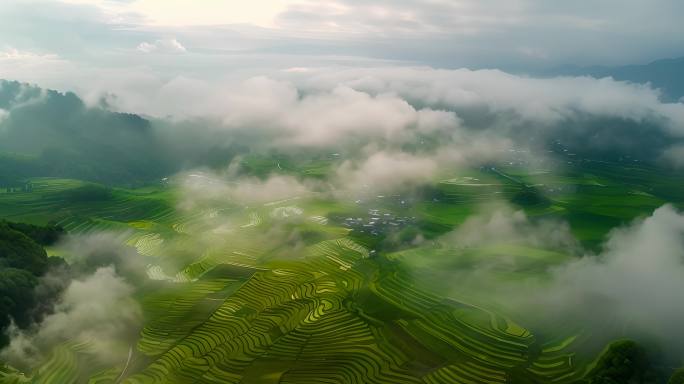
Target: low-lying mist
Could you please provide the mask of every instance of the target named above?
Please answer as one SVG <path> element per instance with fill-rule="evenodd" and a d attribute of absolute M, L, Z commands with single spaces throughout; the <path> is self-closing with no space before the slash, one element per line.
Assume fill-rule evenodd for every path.
<path fill-rule="evenodd" d="M 423 273 L 443 279 L 438 285 L 456 298 L 464 294 L 484 300 L 508 313 L 531 329 L 542 334 L 552 334 L 560 329 L 579 330 L 591 340 L 589 344 L 595 353 L 615 338 L 631 338 L 652 346 L 670 358 L 669 363 L 680 364 L 684 358 L 684 333 L 681 328 L 684 317 L 684 309 L 680 304 L 680 294 L 684 288 L 684 213 L 669 205 L 662 206 L 649 215 L 609 232 L 599 253 L 584 250 L 563 221 L 544 219 L 530 219 L 521 211 L 498 205 L 484 208 L 453 231 L 439 238 L 437 242 L 448 249 L 497 249 L 497 254 L 484 254 L 464 268 L 448 258 L 466 257 L 456 252 L 439 254 L 434 268 L 446 268 L 441 271 L 433 269 Z M 535 248 L 567 255 L 545 266 L 541 273 L 527 273 L 528 263 L 534 258 Z M 522 257 L 514 251 L 507 257 L 505 246 L 516 245 L 532 248 Z"/>
<path fill-rule="evenodd" d="M 44 303 L 53 307 L 46 316 L 26 329 L 9 328 L 10 343 L 0 353 L 2 359 L 19 368 L 30 369 L 46 359 L 54 348 L 66 342 L 81 346 L 96 358 L 99 364 L 119 364 L 125 361 L 129 348 L 134 348 L 142 322 L 141 308 L 134 297 L 137 288 L 146 277 L 144 265 L 135 250 L 122 245 L 125 233 L 100 233 L 90 235 L 68 236 L 58 246 L 69 254 L 69 268 L 58 267 L 50 271 L 42 278 L 37 290 L 62 291 L 54 303 Z"/>
<path fill-rule="evenodd" d="M 567 155 L 579 159 L 622 159 L 669 168 L 683 165 L 684 104 L 663 102 L 657 89 L 608 79 L 574 78 L 534 79 L 495 71 L 439 70 L 427 68 L 380 68 L 372 69 L 312 69 L 302 72 L 282 72 L 238 81 L 209 83 L 189 78 L 160 89 L 141 91 L 149 96 L 149 105 L 132 104 L 125 95 L 92 105 L 75 96 L 12 82 L 0 82 L 0 186 L 11 186 L 31 176 L 54 176 L 84 179 L 115 185 L 157 185 L 163 179 L 178 190 L 177 211 L 202 215 L 203 234 L 183 245 L 196 251 L 195 260 L 211 249 L 228 243 L 230 230 L 250 224 L 216 219 L 214 207 L 242 210 L 281 200 L 312 198 L 348 203 L 360 197 L 413 191 L 463 170 L 503 164 L 529 170 L 534 167 L 555 170 L 570 167 Z M 678 305 L 684 286 L 684 214 L 671 205 L 664 205 L 649 216 L 612 230 L 598 254 L 584 249 L 567 224 L 557 219 L 537 219 L 511 206 L 489 206 L 432 242 L 473 249 L 494 244 L 515 245 L 555 251 L 561 260 L 539 276 L 501 280 L 492 273 L 516 265 L 514 256 L 480 260 L 474 269 L 437 271 L 449 280 L 441 284 L 455 296 L 462 287 L 477 291 L 531 327 L 543 331 L 559 324 L 579 324 L 601 345 L 619 336 L 658 342 L 669 355 L 680 361 L 684 353 L 684 306 Z M 11 344 L 2 351 L 2 358 L 20 366 L 32 365 L 54 346 L 68 339 L 86 343 L 102 361 L 121 362 L 134 342 L 142 322 L 141 308 L 133 298 L 149 267 L 131 247 L 122 246 L 128 234 L 108 233 L 69 238 L 63 245 L 71 265 L 69 276 L 50 273 L 42 284 L 61 284 L 64 288 L 51 313 L 27 330 L 11 329 Z M 286 223 L 290 216 L 251 239 L 279 257 L 296 257 L 307 244 L 305 236 Z M 280 158 L 299 164 L 315 159 L 324 171 L 314 174 L 287 168 Z M 269 159 L 262 168 L 245 166 L 264 157 Z M 424 246 L 429 242 L 417 235 L 411 246 Z"/>
<path fill-rule="evenodd" d="M 337 151 L 355 158 L 359 164 L 363 158 L 371 160 L 367 167 L 379 164 L 378 156 L 395 163 L 412 155 L 411 166 L 421 165 L 421 172 L 428 175 L 438 167 L 452 162 L 497 160 L 501 150 L 533 150 L 536 156 L 544 155 L 551 144 L 560 144 L 577 155 L 609 160 L 627 156 L 651 163 L 678 166 L 684 132 L 684 106 L 661 101 L 658 89 L 608 79 L 570 78 L 533 79 L 497 71 L 441 70 L 426 68 L 319 69 L 298 72 L 275 72 L 265 76 L 210 83 L 196 79 L 171 80 L 159 89 L 133 88 L 141 94 L 123 94 L 99 103 L 84 103 L 76 94 L 48 91 L 21 83 L 4 81 L 0 89 L 0 151 L 30 155 L 2 158 L 7 178 L 41 174 L 75 177 L 109 183 L 146 182 L 199 166 L 226 167 L 232 160 L 247 153 L 270 151 L 291 155 Z M 146 103 L 127 103 L 147 95 Z"/>

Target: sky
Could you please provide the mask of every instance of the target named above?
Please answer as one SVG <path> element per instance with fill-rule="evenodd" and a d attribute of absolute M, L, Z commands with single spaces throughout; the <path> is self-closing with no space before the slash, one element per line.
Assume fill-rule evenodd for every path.
<path fill-rule="evenodd" d="M 512 71 L 527 72 L 569 65 L 614 65 L 650 62 L 656 59 L 684 55 L 684 36 L 679 18 L 684 12 L 684 3 L 677 0 L 628 1 L 614 0 L 564 2 L 539 0 L 253 0 L 248 2 L 227 0 L 3 0 L 0 5 L 0 70 L 6 74 L 21 72 L 7 69 L 12 64 L 32 69 L 48 63 L 52 66 L 78 66 L 80 71 L 102 69 L 149 68 L 158 73 L 193 75 L 198 72 L 210 76 L 236 70 L 312 66 L 425 65 L 438 68 L 495 68 Z"/>

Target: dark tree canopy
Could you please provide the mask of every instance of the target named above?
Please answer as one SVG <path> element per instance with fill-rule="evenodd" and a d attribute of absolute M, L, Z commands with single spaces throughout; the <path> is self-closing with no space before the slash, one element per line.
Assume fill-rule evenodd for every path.
<path fill-rule="evenodd" d="M 172 169 L 149 120 L 136 115 L 112 112 L 102 108 L 90 107 L 74 94 L 41 89 L 30 85 L 0 80 L 0 108 L 11 111 L 1 124 L 0 135 L 0 172 L 0 187 L 12 187 L 30 177 L 55 175 L 109 183 L 144 181 L 160 177 Z"/>
<path fill-rule="evenodd" d="M 26 326 L 30 323 L 30 313 L 35 304 L 34 290 L 38 283 L 38 279 L 28 271 L 14 268 L 5 268 L 0 270 L 0 313 L 4 315 L 0 317 L 0 327 L 4 328 L 9 325 L 10 317 L 21 327 Z"/>
<path fill-rule="evenodd" d="M 30 238 L 37 243 L 45 246 L 54 245 L 65 232 L 62 227 L 53 225 L 39 226 L 25 223 L 7 222 L 3 222 L 14 230 L 22 233 Z"/>
<path fill-rule="evenodd" d="M 6 345 L 9 341 L 5 332 L 8 326 L 13 322 L 20 328 L 26 328 L 43 313 L 50 310 L 52 303 L 59 293 L 52 289 L 39 289 L 39 279 L 51 268 L 64 268 L 64 263 L 61 259 L 49 258 L 40 244 L 51 244 L 57 241 L 63 232 L 61 228 L 52 226 L 44 227 L 21 223 L 14 223 L 0 220 L 0 346 Z"/>
<path fill-rule="evenodd" d="M 593 370 L 589 373 L 587 383 L 592 384 L 656 384 L 660 382 L 657 373 L 652 366 L 645 349 L 633 341 L 629 340 L 622 340 L 611 343 L 607 350 L 602 354 Z"/>
<path fill-rule="evenodd" d="M 0 221 L 0 268 L 16 268 L 25 270 L 37 276 L 42 275 L 46 270 L 48 265 L 46 252 L 43 248 L 29 237 L 23 233 L 13 229 L 6 223 Z"/>
<path fill-rule="evenodd" d="M 673 373 L 668 382 L 668 384 L 684 384 L 684 368 L 679 368 Z"/>

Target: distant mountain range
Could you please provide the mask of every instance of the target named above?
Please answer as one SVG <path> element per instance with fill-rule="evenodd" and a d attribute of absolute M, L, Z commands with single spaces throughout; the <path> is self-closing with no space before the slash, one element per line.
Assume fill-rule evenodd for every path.
<path fill-rule="evenodd" d="M 609 77 L 622 81 L 628 81 L 636 83 L 651 83 L 654 88 L 660 89 L 663 93 L 663 99 L 667 101 L 677 101 L 684 97 L 684 56 L 679 58 L 663 59 L 654 61 L 648 64 L 642 65 L 613 66 L 615 67 L 603 66 L 580 67 L 574 66 L 557 68 L 540 74 L 547 76 L 567 75 L 572 76 L 590 76 L 598 78 Z"/>

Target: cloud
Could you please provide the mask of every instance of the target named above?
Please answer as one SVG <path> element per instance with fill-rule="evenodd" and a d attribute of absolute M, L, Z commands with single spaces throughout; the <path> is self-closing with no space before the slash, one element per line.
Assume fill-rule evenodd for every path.
<path fill-rule="evenodd" d="M 684 135 L 684 104 L 660 102 L 658 91 L 646 86 L 604 79 L 562 77 L 541 79 L 514 75 L 495 70 L 440 70 L 429 68 L 382 68 L 354 69 L 318 68 L 304 73 L 290 72 L 214 84 L 198 79 L 178 78 L 169 82 L 159 89 L 160 100 L 170 100 L 166 95 L 177 95 L 183 90 L 190 91 L 189 104 L 181 105 L 180 100 L 170 105 L 167 112 L 197 116 L 206 115 L 221 116 L 228 127 L 256 126 L 286 129 L 306 136 L 297 139 L 314 144 L 334 142 L 344 135 L 362 133 L 387 138 L 395 135 L 408 127 L 432 130 L 428 125 L 457 126 L 473 124 L 473 115 L 499 119 L 498 124 L 534 123 L 548 126 L 579 118 L 585 115 L 625 119 L 636 122 L 657 121 L 673 134 Z"/>
<path fill-rule="evenodd" d="M 435 159 L 402 153 L 375 152 L 359 163 L 348 160 L 341 164 L 336 173 L 335 182 L 339 184 L 342 189 L 359 192 L 367 191 L 372 192 L 386 192 L 426 183 L 432 181 L 436 175 L 439 167 Z"/>
<path fill-rule="evenodd" d="M 261 0 L 247 4 L 233 0 L 206 0 L 202 7 L 198 7 L 196 3 L 191 0 L 176 0 L 171 3 L 167 3 L 153 0 L 63 0 L 68 3 L 97 5 L 103 10 L 113 14 L 120 14 L 133 13 L 141 16 L 143 24 L 148 25 L 179 26 L 220 25 L 238 23 L 245 23 L 268 26 L 272 24 L 273 17 L 293 1 L 281 0 Z"/>
<path fill-rule="evenodd" d="M 0 51 L 0 68 L 3 72 L 3 76 L 11 76 L 10 80 L 21 80 L 25 81 L 33 79 L 32 73 L 35 71 L 41 71 L 53 68 L 58 71 L 66 66 L 67 62 L 54 53 L 41 53 L 33 51 L 21 50 L 12 47 L 8 47 Z"/>
<path fill-rule="evenodd" d="M 670 358 L 679 359 L 684 355 L 684 333 L 681 328 L 684 317 L 684 308 L 672 303 L 678 303 L 684 286 L 684 214 L 668 204 L 657 209 L 648 217 L 636 220 L 630 224 L 613 230 L 607 237 L 601 252 L 567 259 L 537 275 L 513 279 L 501 278 L 496 275 L 503 265 L 509 266 L 513 259 L 503 257 L 478 259 L 478 264 L 462 270 L 448 272 L 455 282 L 451 288 L 459 292 L 468 289 L 499 305 L 536 331 L 555 331 L 567 324 L 581 328 L 591 336 L 590 348 L 601 349 L 606 343 L 616 338 L 632 338 L 651 344 L 654 340 Z M 459 247 L 485 247 L 498 244 L 518 244 L 579 255 L 583 252 L 564 223 L 551 220 L 531 220 L 523 212 L 500 206 L 494 206 L 469 218 L 454 231 L 439 240 L 444 244 Z"/>
<path fill-rule="evenodd" d="M 669 204 L 655 210 L 651 216 L 634 222 L 627 227 L 616 229 L 609 235 L 603 251 L 598 256 L 587 256 L 553 271 L 553 284 L 547 289 L 537 292 L 538 304 L 557 317 L 569 316 L 603 328 L 594 329 L 599 336 L 623 336 L 620 332 L 640 338 L 655 338 L 665 346 L 668 352 L 683 356 L 684 333 L 680 325 L 684 322 L 684 307 L 674 304 L 681 301 L 680 294 L 684 289 L 684 215 Z M 613 324 L 612 331 L 618 335 L 611 335 L 607 324 Z"/>
<path fill-rule="evenodd" d="M 416 124 L 418 130 L 422 133 L 429 134 L 437 132 L 454 131 L 462 126 L 462 120 L 453 112 L 441 110 L 434 110 L 426 108 L 418 111 Z"/>
<path fill-rule="evenodd" d="M 15 329 L 10 332 L 11 342 L 1 353 L 2 358 L 18 366 L 29 366 L 43 358 L 54 346 L 67 341 L 87 343 L 89 349 L 100 362 L 111 364 L 124 361 L 131 342 L 133 342 L 141 321 L 141 310 L 132 298 L 134 288 L 117 275 L 113 267 L 103 267 L 98 269 L 91 275 L 74 280 L 68 286 L 55 306 L 54 312 L 45 317 L 40 323 L 25 331 Z"/>
<path fill-rule="evenodd" d="M 650 216 L 638 219 L 609 233 L 600 252 L 594 254 L 582 249 L 565 222 L 554 220 L 533 218 L 504 205 L 491 205 L 470 217 L 452 232 L 439 238 L 440 249 L 478 250 L 494 247 L 496 254 L 458 253 L 449 259 L 449 253 L 437 252 L 428 276 L 444 276 L 445 284 L 455 295 L 487 303 L 518 320 L 534 332 L 555 334 L 566 326 L 582 331 L 588 338 L 580 347 L 598 352 L 609 342 L 617 338 L 631 338 L 657 348 L 667 358 L 679 363 L 684 355 L 684 332 L 681 327 L 684 317 L 684 308 L 678 304 L 684 284 L 684 214 L 669 204 L 658 208 Z M 549 253 L 543 263 L 531 252 L 516 256 L 515 247 L 507 254 L 509 245 L 518 245 L 557 252 L 555 258 Z M 529 273 L 530 268 L 538 270 L 533 274 Z"/>
<path fill-rule="evenodd" d="M 548 136 L 573 133 L 567 123 L 576 124 L 576 136 L 594 134 L 586 130 L 605 129 L 599 126 L 588 128 L 587 119 L 606 119 L 625 120 L 640 126 L 652 125 L 652 131 L 665 136 L 684 137 L 684 104 L 660 102 L 658 91 L 649 87 L 606 79 L 578 78 L 529 78 L 499 71 L 439 70 L 428 68 L 389 68 L 360 69 L 313 68 L 305 73 L 288 72 L 237 80 L 210 83 L 199 79 L 177 78 L 158 87 L 151 99 L 163 104 L 151 107 L 179 116 L 211 116 L 222 119 L 226 128 L 258 130 L 281 137 L 284 144 L 319 146 L 340 144 L 351 137 L 399 143 L 415 139 L 416 133 L 461 132 L 470 128 L 497 133 L 501 136 L 526 140 L 535 135 Z M 637 133 L 627 124 L 621 124 L 613 134 L 621 133 L 634 139 Z"/>
<path fill-rule="evenodd" d="M 46 316 L 26 329 L 11 328 L 8 333 L 11 343 L 0 351 L 1 358 L 22 369 L 34 369 L 36 363 L 44 361 L 54 348 L 67 342 L 83 343 L 99 364 L 119 364 L 125 361 L 129 349 L 134 347 L 143 320 L 140 306 L 134 298 L 138 285 L 147 280 L 145 259 L 134 250 L 123 243 L 130 235 L 126 233 L 101 232 L 84 235 L 69 235 L 58 244 L 68 257 L 69 268 L 55 268 L 42 277 L 36 291 L 47 311 Z"/>
<path fill-rule="evenodd" d="M 105 94 L 109 108 L 175 120 L 194 120 L 193 129 L 198 137 L 220 137 L 227 142 L 230 136 L 238 133 L 252 138 L 254 143 L 286 150 L 301 148 L 362 147 L 370 143 L 382 150 L 397 151 L 401 146 L 420 144 L 419 155 L 423 156 L 425 151 L 437 151 L 436 145 L 443 147 L 441 152 L 463 153 L 482 143 L 490 142 L 479 147 L 500 147 L 506 140 L 510 148 L 543 150 L 546 143 L 559 140 L 582 156 L 608 152 L 625 153 L 647 160 L 661 159 L 673 160 L 663 152 L 684 140 L 684 104 L 662 102 L 658 91 L 646 86 L 604 79 L 562 77 L 558 78 L 533 78 L 492 70 L 443 70 L 421 67 L 333 68 L 310 68 L 305 72 L 273 71 L 263 76 L 251 76 L 238 73 L 234 77 L 204 80 L 200 77 L 171 76 L 167 78 L 146 69 L 123 72 L 90 72 L 82 68 L 68 67 L 64 73 L 80 73 L 88 104 L 98 105 Z"/>
<path fill-rule="evenodd" d="M 489 67 L 516 66 L 521 67 L 557 65 L 562 61 L 583 65 L 632 61 L 648 61 L 654 58 L 682 54 L 675 44 L 681 44 L 681 37 L 668 36 L 666 26 L 677 29 L 677 20 L 671 12 L 682 12 L 681 4 L 671 0 L 663 0 L 656 3 L 633 3 L 626 6 L 619 1 L 608 1 L 597 7 L 591 7 L 586 1 L 573 4 L 552 4 L 539 0 L 524 0 L 515 2 L 462 0 L 445 2 L 441 1 L 411 0 L 394 1 L 376 0 L 362 2 L 355 0 L 341 0 L 326 4 L 310 3 L 293 5 L 276 19 L 279 26 L 287 31 L 295 30 L 307 36 L 333 36 L 339 39 L 352 40 L 355 47 L 364 47 L 369 54 L 445 66 L 451 65 Z M 605 46 L 615 47 L 609 53 L 600 51 Z M 638 44 L 627 44 L 623 39 L 627 36 Z M 647 20 L 662 20 L 663 25 Z M 642 28 L 633 28 L 636 21 Z M 455 41 L 459 44 L 445 44 Z"/>
<path fill-rule="evenodd" d="M 140 43 L 137 47 L 137 51 L 144 53 L 183 53 L 187 52 L 186 48 L 177 40 L 174 38 L 170 39 L 163 39 L 157 40 L 151 43 L 145 42 Z"/>
<path fill-rule="evenodd" d="M 168 61 L 154 55 L 136 55 L 125 60 L 138 66 L 126 68 L 107 63 L 86 65 L 71 55 L 68 61 L 53 53 L 41 54 L 36 51 L 8 50 L 0 61 L 0 69 L 9 77 L 35 81 L 62 89 L 70 89 L 69 83 L 93 106 L 106 95 L 117 95 L 108 99 L 110 107 L 121 111 L 139 113 L 160 117 L 221 119 L 228 128 L 266 132 L 282 136 L 282 143 L 315 146 L 335 144 L 350 137 L 401 142 L 419 132 L 444 130 L 463 128 L 501 129 L 500 136 L 528 138 L 555 130 L 560 132 L 564 123 L 581 120 L 586 117 L 626 119 L 637 124 L 652 123 L 660 135 L 684 137 L 684 105 L 680 103 L 662 103 L 658 91 L 649 87 L 604 79 L 580 78 L 533 78 L 492 70 L 442 70 L 426 67 L 389 66 L 368 68 L 320 67 L 308 66 L 306 72 L 280 71 L 278 60 L 259 60 L 266 65 L 254 70 L 264 74 L 256 77 L 244 68 L 254 66 L 246 61 L 234 68 L 236 60 L 216 57 L 206 59 L 217 65 L 216 70 L 178 70 L 167 66 L 162 70 L 160 65 Z M 172 33 L 168 30 L 146 34 L 140 50 L 147 52 L 177 52 L 183 49 L 177 39 L 160 38 L 156 35 Z M 193 58 L 183 57 L 185 68 L 193 68 Z M 588 125 L 580 122 L 578 133 Z M 610 132 L 609 137 L 622 132 Z M 593 134 L 582 130 L 581 135 Z"/>
<path fill-rule="evenodd" d="M 160 88 L 156 99 L 168 101 L 174 108 L 176 113 L 187 116 L 201 117 L 212 116 L 221 120 L 227 129 L 240 129 L 259 130 L 280 139 L 279 143 L 286 145 L 297 145 L 314 147 L 335 146 L 356 138 L 385 140 L 399 142 L 405 139 L 409 130 L 427 133 L 458 127 L 460 119 L 451 112 L 426 109 L 417 110 L 406 101 L 390 92 L 373 95 L 342 85 L 307 93 L 294 82 L 261 76 L 235 82 L 226 82 L 217 87 L 196 79 L 176 78 Z"/>
<path fill-rule="evenodd" d="M 609 78 L 599 79 L 583 77 L 533 78 L 510 74 L 496 70 L 440 70 L 429 68 L 386 68 L 344 69 L 340 70 L 320 69 L 310 71 L 306 74 L 288 73 L 283 75 L 304 93 L 322 92 L 333 87 L 347 87 L 372 96 L 390 94 L 405 101 L 414 109 L 433 114 L 439 111 L 455 114 L 451 124 L 453 132 L 477 131 L 511 139 L 519 146 L 544 145 L 544 141 L 561 140 L 574 149 L 592 153 L 618 151 L 651 160 L 661 155 L 666 142 L 680 142 L 684 136 L 684 104 L 662 102 L 658 91 L 647 86 L 615 81 Z"/>
<path fill-rule="evenodd" d="M 2 51 L 0 51 L 0 60 L 12 60 L 20 62 L 33 60 L 46 61 L 50 61 L 59 59 L 59 56 L 55 54 L 41 54 L 33 52 L 27 51 L 21 51 L 13 47 L 9 47 Z"/>
<path fill-rule="evenodd" d="M 684 104 L 662 102 L 658 91 L 646 86 L 604 79 L 562 77 L 558 78 L 533 78 L 492 70 L 443 70 L 421 67 L 333 68 L 310 68 L 305 72 L 273 71 L 261 77 L 237 73 L 234 77 L 204 80 L 200 77 L 171 76 L 167 78 L 148 70 L 90 72 L 86 69 L 67 66 L 65 73 L 80 73 L 88 104 L 98 105 L 105 94 L 109 108 L 126 112 L 134 112 L 175 120 L 194 120 L 193 128 L 198 137 L 218 137 L 223 130 L 224 140 L 237 133 L 253 138 L 252 142 L 285 150 L 307 147 L 313 148 L 350 146 L 361 147 L 371 143 L 381 150 L 395 150 L 407 144 L 422 143 L 426 138 L 443 147 L 442 153 L 455 146 L 460 154 L 481 143 L 500 147 L 506 140 L 511 148 L 545 150 L 544 144 L 560 139 L 566 146 L 575 146 L 580 156 L 611 151 L 625 153 L 647 160 L 675 158 L 663 154 L 669 147 L 678 145 L 684 138 Z M 419 150 L 437 151 L 432 147 Z M 44 75 L 53 72 L 41 69 Z M 18 70 L 8 66 L 9 72 Z"/>
<path fill-rule="evenodd" d="M 405 37 L 417 38 L 430 36 L 435 37 L 447 35 L 470 36 L 492 29 L 497 25 L 509 25 L 522 21 L 522 10 L 518 4 L 498 3 L 501 13 L 495 16 L 490 12 L 491 3 L 468 1 L 440 2 L 430 2 L 417 0 L 391 2 L 380 0 L 361 2 L 353 0 L 343 0 L 323 4 L 315 3 L 293 4 L 276 18 L 278 27 L 349 37 L 372 36 L 376 38 Z"/>
<path fill-rule="evenodd" d="M 665 163 L 670 164 L 677 168 L 684 168 L 684 145 L 677 145 L 666 149 L 663 153 L 662 159 Z"/>
<path fill-rule="evenodd" d="M 334 87 L 314 94 L 301 94 L 295 84 L 262 77 L 247 80 L 239 85 L 235 91 L 228 94 L 222 104 L 221 112 L 226 126 L 236 128 L 248 126 L 263 127 L 277 134 L 285 135 L 286 142 L 308 146 L 333 145 L 350 137 L 358 136 L 390 139 L 400 134 L 408 126 L 416 123 L 418 112 L 405 101 L 389 93 L 372 96 L 345 86 Z"/>
<path fill-rule="evenodd" d="M 223 175 L 205 171 L 193 171 L 179 176 L 177 181 L 180 185 L 182 198 L 179 205 L 181 209 L 188 210 L 219 204 L 231 204 L 242 205 L 261 204 L 311 195 L 314 188 L 313 182 L 305 183 L 291 176 L 281 175 L 272 175 L 265 179 L 261 179 L 254 177 L 241 177 L 230 173 Z"/>
<path fill-rule="evenodd" d="M 118 275 L 133 283 L 138 283 L 146 279 L 145 267 L 147 262 L 136 252 L 135 248 L 126 245 L 126 241 L 130 236 L 130 232 L 109 232 L 105 231 L 82 235 L 69 235 L 60 242 L 59 246 L 67 256 L 71 271 L 79 275 L 86 275 L 94 273 L 98 269 L 104 267 L 113 267 Z"/>
<path fill-rule="evenodd" d="M 515 210 L 508 205 L 500 204 L 483 207 L 482 212 L 466 219 L 458 228 L 442 237 L 441 241 L 463 248 L 481 247 L 496 244 L 519 244 L 538 248 L 559 250 L 576 253 L 581 249 L 578 241 L 573 237 L 568 224 L 556 220 L 546 219 L 534 221 L 530 220 L 523 210 Z"/>
<path fill-rule="evenodd" d="M 74 0 L 64 1 L 30 0 L 8 0 L 0 3 L 0 18 L 6 21 L 0 28 L 1 43 L 27 50 L 55 52 L 80 66 L 132 71 L 141 63 L 139 52 L 129 48 L 139 46 L 144 51 L 157 50 L 157 41 L 170 36 L 193 48 L 192 59 L 175 62 L 149 61 L 144 64 L 159 73 L 173 73 L 188 77 L 198 73 L 210 73 L 215 78 L 235 69 L 303 67 L 319 64 L 365 66 L 370 61 L 441 67 L 499 68 L 527 72 L 567 65 L 582 65 L 644 63 L 659 58 L 680 56 L 684 39 L 681 33 L 671 33 L 681 29 L 677 16 L 683 12 L 681 3 L 675 0 L 624 3 L 616 0 L 605 1 L 599 6 L 585 2 L 552 5 L 540 0 L 519 0 L 514 2 L 465 0 L 451 1 L 409 0 L 394 1 L 380 0 L 340 0 L 323 4 L 309 1 L 261 1 L 249 6 L 232 2 L 213 1 L 200 7 L 189 1 L 175 2 L 171 5 L 152 0 L 127 2 Z M 74 89 L 80 82 L 75 78 L 68 87 Z"/>
<path fill-rule="evenodd" d="M 303 88 L 324 89 L 341 85 L 372 94 L 392 92 L 413 104 L 422 104 L 433 108 L 446 107 L 453 110 L 468 108 L 486 108 L 480 112 L 502 113 L 510 112 L 529 121 L 547 123 L 557 122 L 582 112 L 603 116 L 612 116 L 638 120 L 658 116 L 669 118 L 680 126 L 684 121 L 684 105 L 663 103 L 659 99 L 659 93 L 647 86 L 615 81 L 609 78 L 597 79 L 581 77 L 534 78 L 506 73 L 498 70 L 442 70 L 430 68 L 392 67 L 388 68 L 351 69 L 333 71 L 323 69 L 304 76 L 289 75 L 300 80 Z"/>

